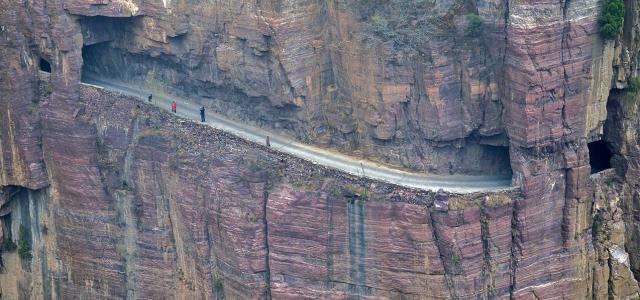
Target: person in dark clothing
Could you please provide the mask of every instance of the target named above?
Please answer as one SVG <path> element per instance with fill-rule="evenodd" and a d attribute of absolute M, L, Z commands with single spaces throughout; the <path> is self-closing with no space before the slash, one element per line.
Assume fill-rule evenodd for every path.
<path fill-rule="evenodd" d="M 200 109 L 200 112 L 201 122 L 205 122 L 205 108 L 203 105 Z"/>
<path fill-rule="evenodd" d="M 270 139 L 270 137 L 268 136 L 266 136 L 266 146 L 269 147 L 271 146 Z"/>
<path fill-rule="evenodd" d="M 152 100 L 152 95 L 151 93 L 148 97 L 148 102 L 151 102 Z"/>

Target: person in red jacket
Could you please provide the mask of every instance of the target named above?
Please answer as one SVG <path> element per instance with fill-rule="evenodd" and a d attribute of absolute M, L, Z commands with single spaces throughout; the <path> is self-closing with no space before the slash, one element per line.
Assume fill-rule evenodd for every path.
<path fill-rule="evenodd" d="M 177 112 L 177 104 L 175 100 L 174 100 L 171 105 L 172 112 L 175 113 Z"/>

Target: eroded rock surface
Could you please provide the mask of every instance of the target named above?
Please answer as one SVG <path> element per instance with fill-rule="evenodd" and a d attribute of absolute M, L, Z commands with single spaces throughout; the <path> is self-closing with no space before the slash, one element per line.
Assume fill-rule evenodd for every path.
<path fill-rule="evenodd" d="M 638 96 L 627 88 L 627 80 L 637 73 L 637 2 L 628 0 L 624 31 L 618 39 L 604 42 L 598 34 L 599 1 L 564 1 L 553 3 L 534 1 L 226 1 L 30 1 L 19 4 L 0 0 L 0 225 L 1 247 L 0 298 L 243 298 L 401 298 L 426 299 L 517 298 L 530 299 L 637 298 L 640 267 L 638 172 Z M 286 133 L 310 142 L 406 167 L 443 173 L 497 173 L 513 171 L 513 192 L 461 195 L 412 190 L 347 176 L 272 151 L 200 125 L 172 117 L 133 99 L 78 84 L 83 71 L 134 81 L 156 93 L 184 93 L 229 116 Z M 588 143 L 603 139 L 613 155 L 611 169 L 591 175 Z M 482 20 L 481 35 L 469 37 L 467 13 L 477 13 Z M 51 65 L 51 76 L 38 73 L 41 58 Z"/>
<path fill-rule="evenodd" d="M 24 261 L 23 268 L 13 266 L 19 259 L 14 252 L 8 251 L 6 260 L 24 277 L 3 276 L 2 290 L 10 296 L 14 282 L 24 282 L 17 289 L 32 297 L 72 297 L 76 296 L 118 298 L 130 297 L 151 298 L 174 297 L 183 298 L 218 297 L 241 298 L 331 298 L 357 295 L 374 298 L 399 296 L 449 298 L 456 294 L 473 296 L 481 292 L 467 286 L 469 278 L 480 281 L 483 252 L 479 208 L 487 201 L 487 211 L 497 211 L 498 219 L 510 225 L 513 199 L 520 199 L 517 191 L 492 195 L 477 194 L 456 197 L 456 205 L 475 207 L 466 211 L 447 212 L 449 194 L 416 191 L 350 177 L 318 167 L 310 168 L 310 164 L 243 141 L 195 122 L 182 120 L 133 99 L 82 86 L 75 118 L 76 126 L 95 139 L 91 154 L 75 153 L 73 160 L 86 163 L 95 173 L 85 173 L 83 190 L 64 185 L 35 190 L 20 188 L 17 195 L 7 191 L 3 223 L 15 238 L 20 226 L 28 228 L 34 257 Z M 498 236 L 508 249 L 511 229 L 487 220 L 487 225 L 502 228 Z M 59 169 L 59 178 L 73 178 L 77 165 Z M 469 215 L 457 221 L 468 224 L 469 229 L 459 230 L 449 220 Z M 445 203 L 445 210 L 434 212 L 436 199 Z M 508 281 L 503 280 L 501 293 L 508 293 Z M 456 236 L 466 236 L 464 244 L 458 245 Z M 468 266 L 472 273 L 463 275 L 459 272 Z M 27 286 L 42 287 L 27 293 Z M 31 264 L 43 267 L 29 270 Z M 100 187 L 85 188 L 90 183 Z"/>
<path fill-rule="evenodd" d="M 488 50 L 484 38 L 464 36 L 465 21 L 464 14 L 474 12 L 474 6 L 446 2 L 435 4 L 442 7 L 436 11 L 429 10 L 435 5 L 420 4 L 410 13 L 409 1 L 379 4 L 355 1 L 289 1 L 266 3 L 173 3 L 165 10 L 142 6 L 136 18 L 84 17 L 96 15 L 113 16 L 107 5 L 102 12 L 79 4 L 69 11 L 78 15 L 83 33 L 85 49 L 85 70 L 106 76 L 139 82 L 161 92 L 164 86 L 174 87 L 194 97 L 203 97 L 202 103 L 233 118 L 245 120 L 292 135 L 302 140 L 406 167 L 440 173 L 509 173 L 508 142 L 502 122 L 503 105 L 500 100 L 502 80 L 501 67 L 505 51 L 493 54 Z M 371 28 L 371 14 L 384 13 L 386 18 L 402 20 L 407 13 L 414 19 L 403 22 L 420 23 L 422 30 L 410 36 L 399 27 L 396 40 L 385 43 Z M 486 12 L 486 19 L 503 18 L 500 11 Z M 487 25 L 487 31 L 503 29 Z M 115 26 L 121 34 L 112 34 Z"/>

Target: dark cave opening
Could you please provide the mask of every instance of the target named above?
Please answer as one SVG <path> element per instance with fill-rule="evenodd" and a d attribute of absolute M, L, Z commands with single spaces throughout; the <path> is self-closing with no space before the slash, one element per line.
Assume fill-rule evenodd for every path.
<path fill-rule="evenodd" d="M 0 215 L 0 226 L 2 226 L 1 230 L 3 234 L 3 238 L 0 242 L 0 249 L 1 249 L 5 248 L 8 244 L 7 242 L 12 240 L 12 234 L 11 225 L 12 221 L 10 212 L 7 213 L 3 215 Z M 9 249 L 5 249 L 3 250 L 7 250 Z"/>
<path fill-rule="evenodd" d="M 5 251 L 12 251 L 12 243 L 9 241 L 13 241 L 12 226 L 13 219 L 12 214 L 13 211 L 12 206 L 14 201 L 20 194 L 23 188 L 16 186 L 5 186 L 0 188 L 0 197 L 4 197 L 4 201 L 0 202 L 0 237 L 3 237 L 0 241 L 0 252 Z"/>
<path fill-rule="evenodd" d="M 591 138 L 592 141 L 588 143 L 589 161 L 591 168 L 591 175 L 612 168 L 613 153 L 619 153 L 619 149 L 616 149 L 617 143 L 614 142 L 620 138 L 615 127 L 618 121 L 617 107 L 616 109 L 617 100 L 620 95 L 619 91 L 611 90 L 606 106 L 606 118 L 602 128 L 602 132 L 597 135 L 593 134 Z"/>
<path fill-rule="evenodd" d="M 82 72 L 82 78 L 84 82 L 87 74 L 105 75 L 110 71 L 109 65 L 102 62 L 101 59 L 104 59 L 110 50 L 109 47 L 110 42 L 103 42 L 89 45 L 84 45 L 82 48 L 82 57 L 83 61 Z"/>
<path fill-rule="evenodd" d="M 39 61 L 39 67 L 40 71 L 47 72 L 47 73 L 51 73 L 51 64 L 46 59 L 42 58 L 40 58 Z"/>
<path fill-rule="evenodd" d="M 22 226 L 28 229 L 32 226 L 31 206 L 39 197 L 39 190 L 33 190 L 25 187 L 9 185 L 0 188 L 0 197 L 4 198 L 0 205 L 0 236 L 3 236 L 4 240 L 0 242 L 4 242 L 8 239 L 16 239 L 15 235 Z M 31 236 L 30 231 L 27 231 L 27 238 L 30 244 L 31 242 Z"/>
<path fill-rule="evenodd" d="M 480 164 L 484 166 L 481 168 L 485 171 L 490 171 L 489 174 L 502 175 L 511 175 L 512 173 L 511 165 L 509 148 L 508 146 L 486 145 L 481 145 L 483 149 L 483 155 L 480 159 Z"/>
<path fill-rule="evenodd" d="M 139 26 L 141 19 L 138 17 L 116 17 L 94 16 L 92 17 L 84 17 L 79 20 L 83 38 L 82 57 L 83 61 L 82 70 L 82 77 L 84 81 L 87 74 L 95 74 L 102 77 L 121 78 L 126 72 L 128 67 L 122 52 L 119 47 L 130 42 L 131 30 Z"/>
<path fill-rule="evenodd" d="M 591 174 L 594 174 L 610 168 L 611 168 L 611 162 L 612 154 L 604 140 L 599 140 L 588 143 L 589 157 L 591 168 Z"/>

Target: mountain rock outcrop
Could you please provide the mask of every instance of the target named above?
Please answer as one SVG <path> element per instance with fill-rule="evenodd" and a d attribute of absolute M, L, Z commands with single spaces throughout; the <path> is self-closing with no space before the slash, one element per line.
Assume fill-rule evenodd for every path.
<path fill-rule="evenodd" d="M 640 95 L 626 83 L 638 74 L 638 3 L 627 0 L 624 30 L 616 40 L 602 40 L 598 31 L 600 1 L 508 1 L 334 0 L 210 1 L 90 0 L 18 1 L 0 0 L 0 245 L 0 299 L 128 298 L 285 299 L 347 298 L 442 299 L 510 298 L 527 299 L 637 298 L 640 272 L 640 119 L 638 111 Z M 155 93 L 180 94 L 194 99 L 217 112 L 313 143 L 398 166 L 437 173 L 513 174 L 513 190 L 463 195 L 414 190 L 345 175 L 164 113 L 136 99 L 80 84 L 83 71 L 134 82 Z"/>

